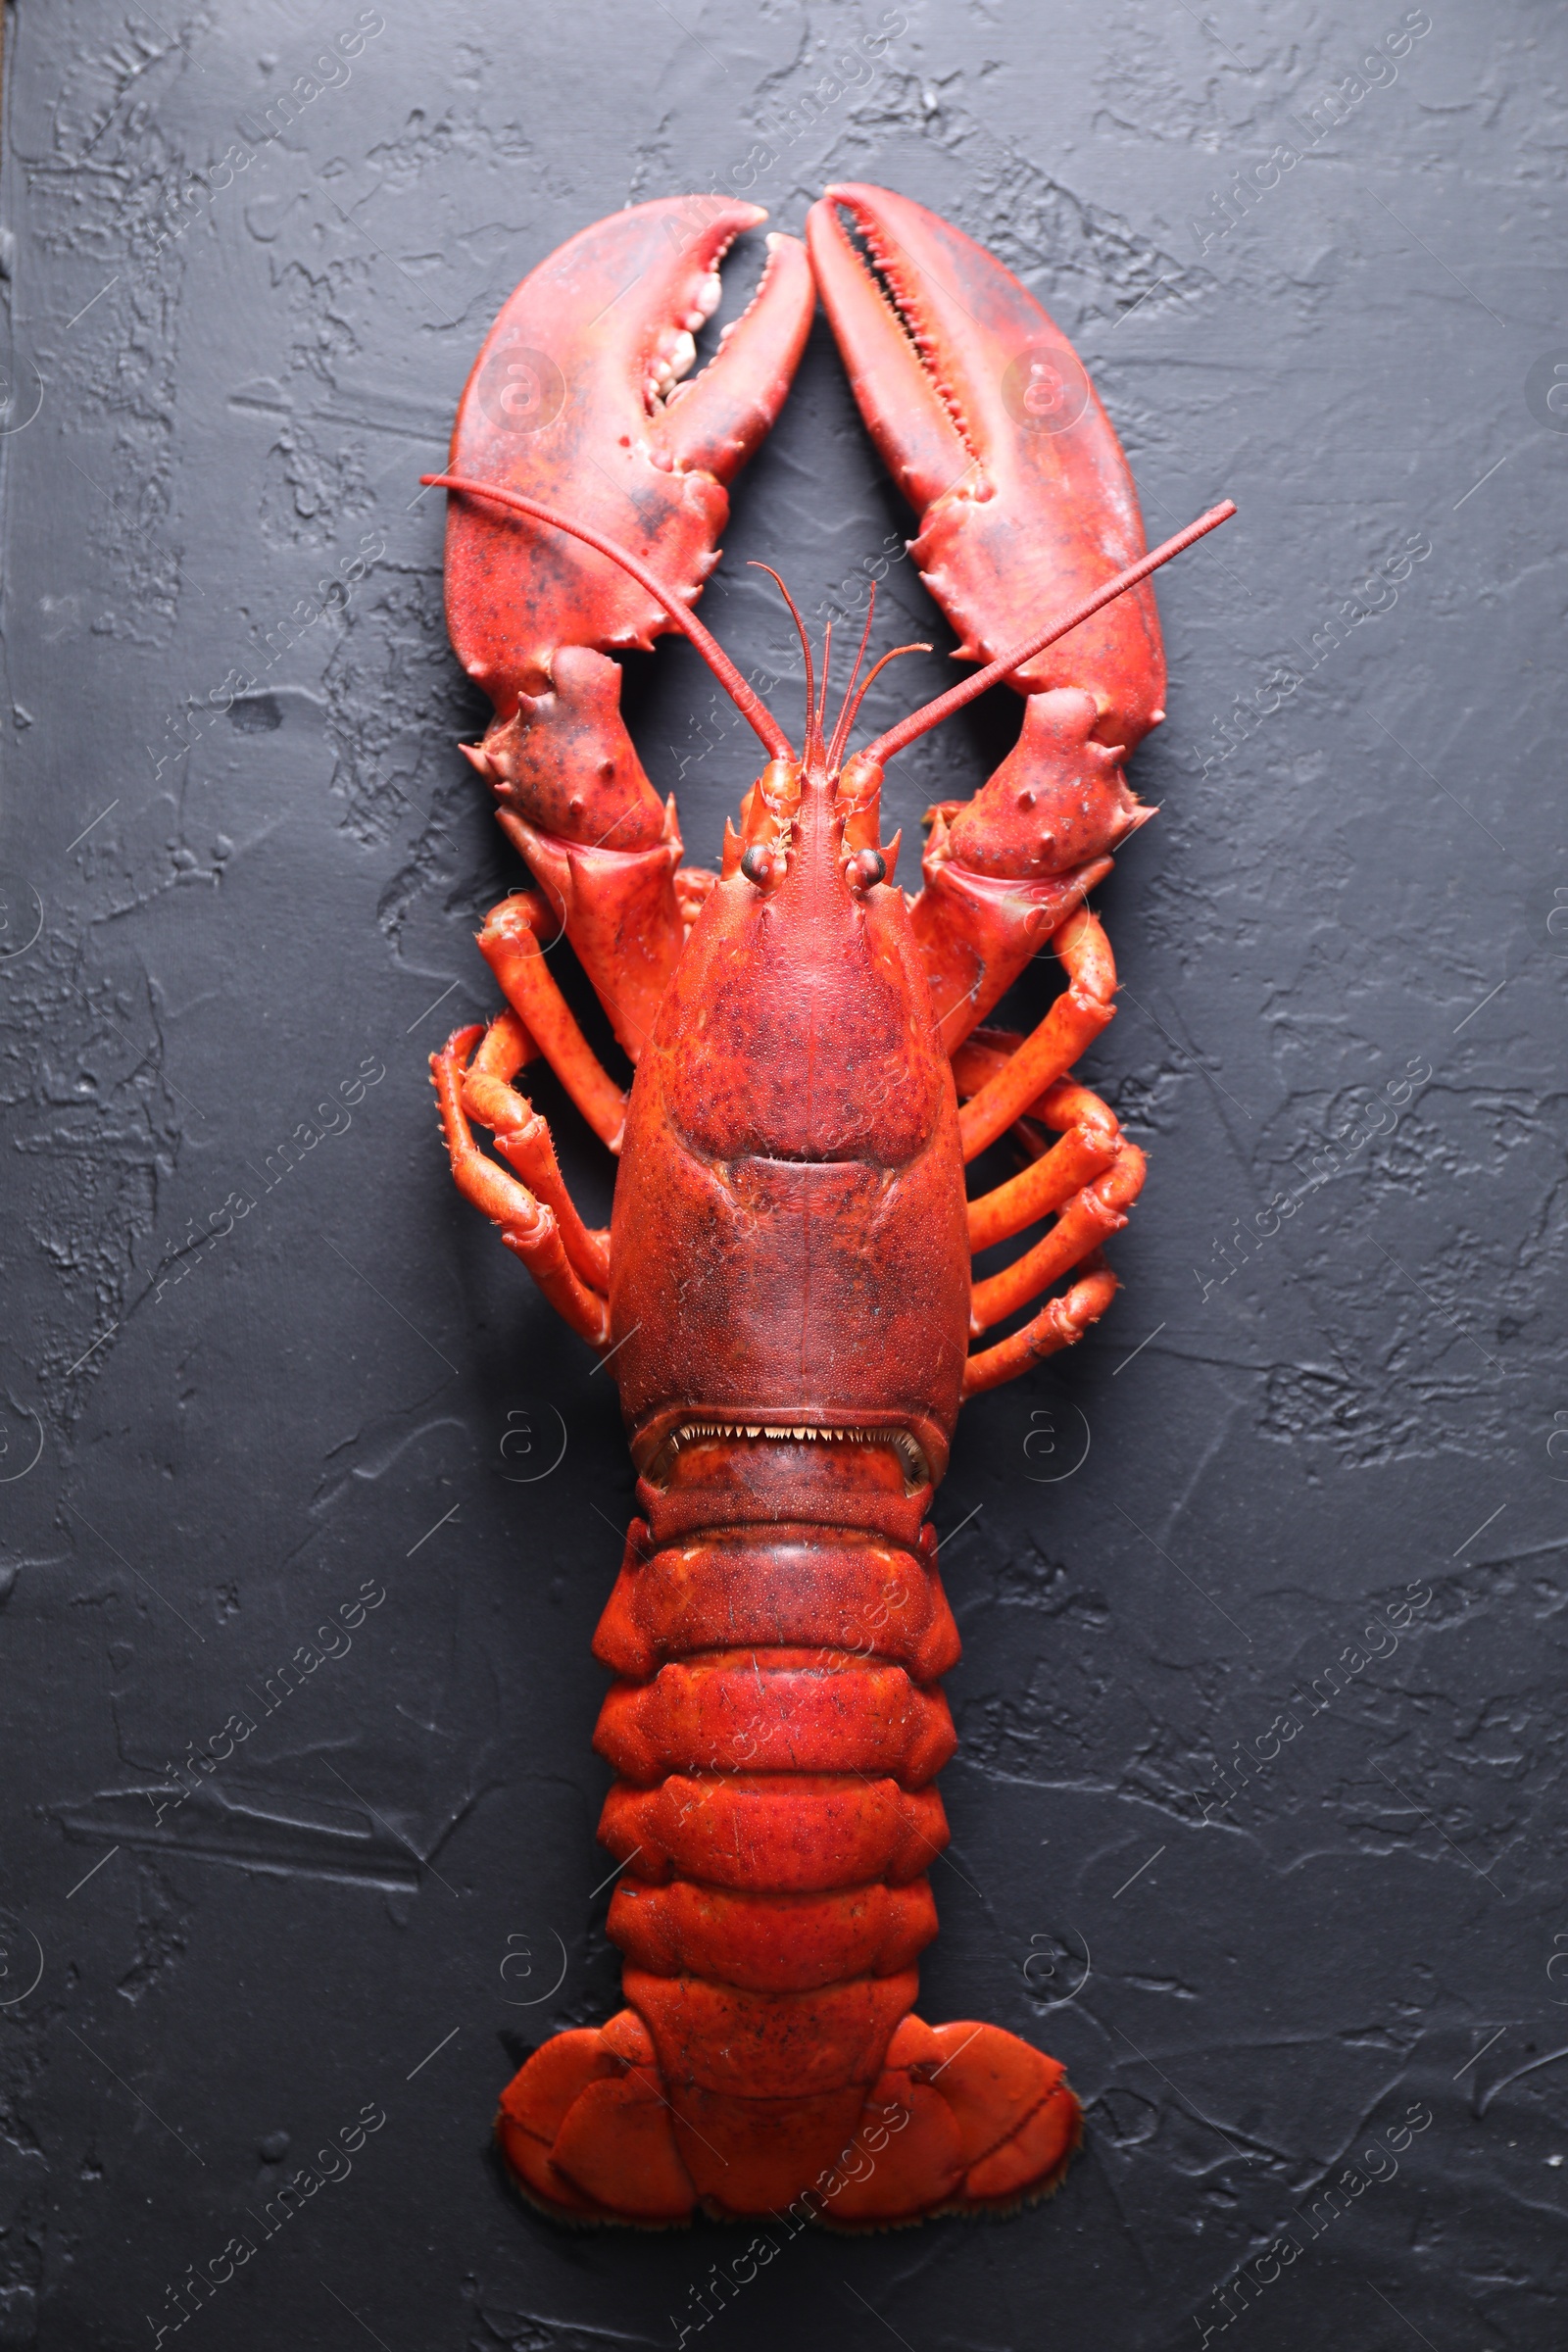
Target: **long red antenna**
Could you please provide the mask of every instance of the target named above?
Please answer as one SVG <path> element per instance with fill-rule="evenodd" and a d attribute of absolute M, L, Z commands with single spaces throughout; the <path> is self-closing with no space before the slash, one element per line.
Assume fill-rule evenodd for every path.
<path fill-rule="evenodd" d="M 1017 668 L 1237 513 L 1235 503 L 1227 499 L 1204 513 L 1188 527 L 1116 575 L 1065 613 L 1008 650 L 967 679 L 910 714 L 866 747 L 860 757 L 882 763 Z"/>
<path fill-rule="evenodd" d="M 793 760 L 793 751 L 781 728 L 714 638 L 672 591 L 636 558 L 613 541 L 558 511 L 504 488 L 455 474 L 437 473 L 420 476 L 421 484 L 484 498 L 567 533 L 617 564 L 657 601 L 678 628 L 688 636 L 773 759 Z"/>

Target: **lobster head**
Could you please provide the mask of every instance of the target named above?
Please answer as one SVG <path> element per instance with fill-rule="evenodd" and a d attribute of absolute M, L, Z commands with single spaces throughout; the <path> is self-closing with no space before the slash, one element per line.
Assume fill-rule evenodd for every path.
<path fill-rule="evenodd" d="M 958 1406 L 967 1342 L 969 1274 L 963 1170 L 954 1083 L 904 895 L 892 885 L 899 845 L 879 840 L 880 765 L 863 756 L 838 766 L 851 708 L 827 749 L 808 682 L 807 749 L 769 760 L 727 834 L 723 871 L 695 923 L 633 1086 L 612 1224 L 612 1338 L 634 1451 L 643 1469 L 668 1462 L 688 1431 L 882 1444 L 898 1453 L 911 1488 L 941 1474 Z"/>

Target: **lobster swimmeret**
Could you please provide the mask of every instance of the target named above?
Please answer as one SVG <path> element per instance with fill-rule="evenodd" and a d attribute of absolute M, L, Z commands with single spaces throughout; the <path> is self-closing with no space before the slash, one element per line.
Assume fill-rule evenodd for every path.
<path fill-rule="evenodd" d="M 916 1956 L 937 1931 L 927 1868 L 949 1837 L 933 1779 L 956 1743 L 939 1678 L 959 1653 L 927 1516 L 960 1403 L 1080 1338 L 1116 1290 L 1099 1252 L 1141 1188 L 1144 1159 L 1070 1065 L 1113 1015 L 1114 963 L 1085 896 L 1143 818 L 1119 762 L 1160 715 L 1163 660 L 1149 571 L 1233 511 L 1217 508 L 1150 558 L 1118 441 L 1060 330 L 992 255 L 906 198 L 845 184 L 812 208 L 806 248 L 775 235 L 760 292 L 705 371 L 684 382 L 731 240 L 766 216 L 716 196 L 668 199 L 621 212 L 572 239 L 529 275 L 503 310 L 463 395 L 448 474 L 448 615 L 455 650 L 496 708 L 474 761 L 539 886 L 498 906 L 478 941 L 508 1003 L 487 1032 L 460 1030 L 431 1062 L 455 1176 L 571 1326 L 614 1363 L 641 1502 L 594 1648 L 615 1675 L 595 1740 L 617 1772 L 599 1834 L 623 1866 L 609 1917 L 628 2004 L 602 2029 L 562 2032 L 531 2056 L 502 2096 L 500 2145 L 526 2196 L 563 2221 L 660 2225 L 791 2207 L 845 2229 L 1008 2208 L 1056 2185 L 1080 2132 L 1061 2066 L 997 2027 L 916 2019 Z M 856 679 L 829 742 L 803 629 L 808 721 L 800 755 L 689 610 L 715 561 L 729 480 L 774 421 L 803 346 L 819 290 L 874 442 L 922 518 L 911 553 L 980 671 L 849 758 Z M 673 801 L 662 808 L 620 722 L 618 650 L 675 627 L 694 639 L 769 755 L 712 871 L 681 868 Z M 963 701 L 1004 677 L 1026 697 L 1019 744 L 971 802 L 934 810 L 920 895 L 905 900 L 877 817 L 884 762 Z M 547 1127 L 513 1083 L 541 1054 L 620 1164 L 609 1232 L 588 1230 L 565 1193 Z M 543 951 L 563 926 L 637 1073 L 628 1097 L 604 1070 L 565 1005 Z M 1069 983 L 1028 1039 L 977 1027 L 1049 937 Z M 1021 1174 L 967 1202 L 963 1167 L 1010 1128 L 1030 1154 Z M 1054 1219 L 1005 1270 L 972 1283 L 969 1254 Z M 1068 1287 L 993 1345 L 968 1347 L 1065 1280 Z M 479 1151 L 469 1122 L 488 1128 L 507 1169 Z"/>

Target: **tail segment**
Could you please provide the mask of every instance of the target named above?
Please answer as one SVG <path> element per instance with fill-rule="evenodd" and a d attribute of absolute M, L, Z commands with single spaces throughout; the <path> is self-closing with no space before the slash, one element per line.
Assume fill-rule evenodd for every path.
<path fill-rule="evenodd" d="M 864 2228 L 1017 2200 L 1054 2183 L 1077 2137 L 1077 2108 L 1056 2065 L 992 2027 L 926 2028 L 912 2016 L 918 1955 L 938 1928 L 926 1870 L 949 1837 L 933 1779 L 956 1743 L 938 1680 L 960 1651 L 923 1514 L 931 1490 L 910 1491 L 894 1450 L 719 1437 L 682 1446 L 665 1488 L 644 1481 L 621 1570 L 596 1636 L 595 1653 L 616 1673 L 594 1742 L 620 1775 L 605 1806 L 600 1838 L 625 1865 L 608 1926 L 623 1955 L 627 2010 L 603 2033 L 564 2034 L 530 2061 L 503 2100 L 502 2143 L 530 2195 L 573 2218 L 670 2223 L 700 2204 L 714 2215 L 785 2212 Z"/>

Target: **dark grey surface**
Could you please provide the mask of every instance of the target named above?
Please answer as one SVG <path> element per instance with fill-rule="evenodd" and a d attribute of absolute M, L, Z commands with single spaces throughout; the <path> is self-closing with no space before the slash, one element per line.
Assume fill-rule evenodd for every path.
<path fill-rule="evenodd" d="M 1226 492 L 1243 513 L 1161 581 L 1170 722 L 1138 758 L 1158 820 L 1100 895 L 1125 981 L 1120 1016 L 1087 1064 L 1151 1153 L 1148 1191 L 1114 1255 L 1125 1289 L 1077 1353 L 967 1409 L 938 1519 L 966 1652 L 949 1690 L 962 1740 L 942 1788 L 955 1827 L 921 2012 L 1028 2034 L 1069 2062 L 1090 2136 L 1063 2194 L 1007 2224 L 791 2245 L 704 2341 L 1032 2348 L 1340 2343 L 1437 2352 L 1559 2343 L 1568 2148 L 1568 1896 L 1562 1886 L 1563 1185 L 1558 999 L 1568 956 L 1559 693 L 1568 323 L 1563 318 L 1564 22 L 1559 11 L 1433 1 L 1430 29 L 1359 100 L 1347 80 L 1391 36 L 1400 7 L 389 6 L 350 76 L 269 137 L 262 115 L 359 12 L 343 5 L 22 5 L 6 22 L 4 205 L 11 309 L 5 443 L 6 1790 L 0 2346 L 149 2346 L 178 2309 L 167 2293 L 238 2231 L 258 2250 L 178 2339 L 239 2348 L 668 2345 L 748 2234 L 562 2235 L 517 2206 L 486 2133 L 515 2051 L 614 2006 L 589 1648 L 631 1499 L 611 1386 L 457 1196 L 438 1147 L 423 1054 L 493 1002 L 475 918 L 519 878 L 455 743 L 482 714 L 446 647 L 439 499 L 417 488 L 489 319 L 554 244 L 627 200 L 722 185 L 798 226 L 831 177 L 869 177 L 927 201 L 993 245 L 1075 337 L 1128 448 L 1153 537 Z M 745 664 L 788 650 L 750 556 L 779 563 L 809 611 L 904 527 L 820 325 L 773 439 L 741 485 L 706 617 Z M 634 725 L 709 859 L 753 768 L 677 645 L 634 664 Z M 900 763 L 891 799 L 910 828 L 926 801 L 972 790 L 1015 707 L 960 722 Z M 386 2121 L 266 2240 L 246 2217 L 369 2106 Z M 385 1598 L 268 1717 L 263 1680 L 368 1584 Z M 259 1728 L 176 1809 L 172 1768 L 239 1712 Z M 892 565 L 879 638 L 937 623 L 906 562 Z M 938 656 L 892 673 L 879 723 L 949 680 Z M 608 1166 L 568 1113 L 569 1173 L 602 1207 Z M 240 140 L 255 159 L 210 205 L 183 189 Z M 1362 1631 L 1413 1588 L 1423 1600 L 1360 1672 Z M 858 84 L 802 111 L 834 59 L 855 50 Z M 318 1103 L 349 1115 L 283 1174 Z"/>

